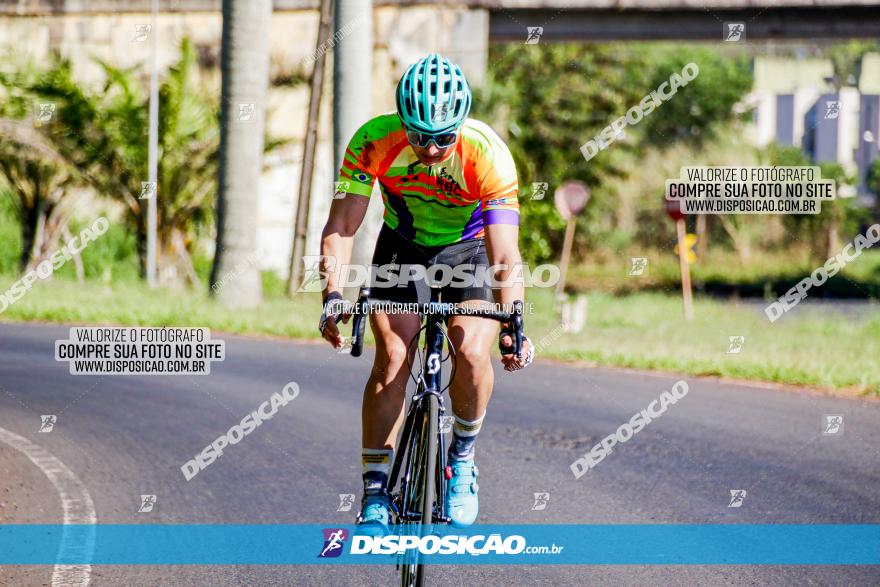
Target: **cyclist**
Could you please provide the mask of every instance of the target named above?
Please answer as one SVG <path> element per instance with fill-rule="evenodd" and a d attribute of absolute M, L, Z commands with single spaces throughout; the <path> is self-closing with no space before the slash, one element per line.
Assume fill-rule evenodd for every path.
<path fill-rule="evenodd" d="M 521 262 L 518 241 L 518 182 L 514 163 L 508 148 L 487 124 L 468 118 L 472 98 L 470 87 L 459 66 L 441 56 L 433 54 L 408 67 L 396 89 L 396 112 L 377 116 L 363 125 L 349 142 L 339 174 L 344 196 L 333 200 L 321 240 L 322 274 L 326 278 L 320 327 L 324 338 L 338 349 L 344 342 L 336 321 L 341 300 L 338 270 L 350 260 L 354 234 L 364 219 L 374 182 L 380 182 L 385 211 L 372 262 L 374 266 L 391 265 L 399 273 L 407 265 L 458 267 L 463 264 L 478 266 L 503 265 L 493 276 L 502 284 Z M 408 379 L 408 345 L 421 327 L 420 314 L 389 312 L 371 315 L 371 326 L 377 341 L 376 355 L 362 404 L 364 496 L 358 522 L 366 534 L 387 532 L 390 514 L 387 487 L 398 431 L 404 418 L 405 390 Z M 497 322 L 474 316 L 452 316 L 447 330 L 455 349 L 455 372 L 450 388 L 454 420 L 449 462 L 452 473 L 446 497 L 452 523 L 460 528 L 474 523 L 478 512 L 478 470 L 474 463 L 474 443 L 482 425 L 494 382 L 489 350 L 499 334 Z M 476 281 L 468 287 L 443 287 L 442 301 L 469 304 L 497 301 L 506 306 L 523 299 L 523 283 L 511 278 L 511 285 L 496 288 L 497 300 L 486 281 Z M 372 286 L 371 298 L 410 304 L 425 304 L 431 293 L 423 275 L 413 274 L 404 287 Z M 519 358 L 507 348 L 501 358 L 505 369 L 512 372 L 529 365 L 535 352 L 526 338 Z M 502 329 L 498 346 L 511 347 L 511 336 Z"/>

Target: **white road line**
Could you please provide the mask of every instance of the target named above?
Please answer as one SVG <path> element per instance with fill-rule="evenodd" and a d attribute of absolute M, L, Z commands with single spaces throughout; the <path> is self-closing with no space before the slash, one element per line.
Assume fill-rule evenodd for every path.
<path fill-rule="evenodd" d="M 0 427 L 0 440 L 28 457 L 49 479 L 55 487 L 61 499 L 64 525 L 79 524 L 95 525 L 97 520 L 93 501 L 85 486 L 72 471 L 57 458 L 43 448 L 27 439 Z M 91 568 L 89 564 L 68 565 L 56 564 L 52 573 L 52 587 L 85 587 L 89 586 Z M 83 541 L 75 543 L 66 532 L 62 532 L 62 538 L 58 557 L 68 556 L 86 560 L 93 554 L 95 537 L 93 528 Z M 83 535 L 78 533 L 77 539 Z"/>

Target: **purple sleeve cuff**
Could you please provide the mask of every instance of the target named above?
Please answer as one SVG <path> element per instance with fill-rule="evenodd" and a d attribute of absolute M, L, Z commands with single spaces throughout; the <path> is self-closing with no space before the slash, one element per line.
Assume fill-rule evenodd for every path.
<path fill-rule="evenodd" d="M 491 209 L 483 212 L 483 220 L 485 225 L 496 224 L 500 224 L 519 225 L 519 213 L 516 211 L 508 209 Z"/>

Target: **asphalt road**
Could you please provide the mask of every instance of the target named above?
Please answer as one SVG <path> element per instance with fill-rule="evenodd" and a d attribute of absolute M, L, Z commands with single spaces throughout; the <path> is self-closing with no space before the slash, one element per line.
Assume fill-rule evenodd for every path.
<path fill-rule="evenodd" d="M 587 369 L 540 361 L 522 373 L 508 374 L 497 368 L 496 391 L 476 449 L 480 469 L 481 523 L 880 523 L 880 403 L 720 383 L 710 379 L 688 378 L 688 395 L 578 481 L 569 470 L 571 462 L 659 396 L 680 378 L 601 369 Z M 339 355 L 322 345 L 226 336 L 227 360 L 213 364 L 210 376 L 72 376 L 66 363 L 54 362 L 54 340 L 67 337 L 67 327 L 0 324 L 0 427 L 45 448 L 75 474 L 93 498 L 98 523 L 351 523 L 353 512 L 338 512 L 339 494 L 359 493 L 360 395 L 371 359 Z M 880 567 L 754 566 L 545 566 L 436 567 L 435 585 L 880 585 Z M 91 585 L 392 585 L 396 579 L 393 567 L 304 567 L 232 566 L 210 567 L 93 566 Z M 301 386 L 299 397 L 187 483 L 179 466 L 292 380 Z M 62 521 L 59 502 L 33 503 L 18 512 L 18 522 Z M 52 569 L 43 566 L 17 578 L 18 583 L 48 584 Z M 844 415 L 842 434 L 821 434 L 824 414 Z M 0 490 L 15 493 L 19 475 L 13 465 L 0 480 Z M 141 494 L 158 495 L 154 512 L 138 513 Z M 52 433 L 37 433 L 42 413 L 58 416 Z M 541 511 L 531 510 L 535 492 L 550 492 L 549 506 Z M 730 489 L 748 490 L 742 507 L 729 509 Z M 0 472 L 15 452 L 0 445 Z M 32 496 L 52 495 L 52 488 L 44 478 L 46 487 L 33 487 Z M 33 465 L 19 458 L 18 470 Z"/>

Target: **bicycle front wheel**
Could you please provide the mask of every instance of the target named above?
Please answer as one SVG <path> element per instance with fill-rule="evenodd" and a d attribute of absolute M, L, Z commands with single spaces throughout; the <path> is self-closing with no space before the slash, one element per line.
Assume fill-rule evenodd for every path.
<path fill-rule="evenodd" d="M 419 416 L 420 420 L 415 423 L 419 427 L 418 442 L 414 452 L 414 485 L 412 493 L 413 506 L 417 506 L 420 513 L 419 536 L 425 536 L 431 532 L 432 527 L 438 475 L 437 466 L 439 431 L 439 402 L 436 396 L 429 394 L 424 399 L 425 405 Z M 425 585 L 426 565 L 422 564 L 421 559 L 416 551 L 401 569 L 401 586 L 406 587 L 421 587 Z"/>

